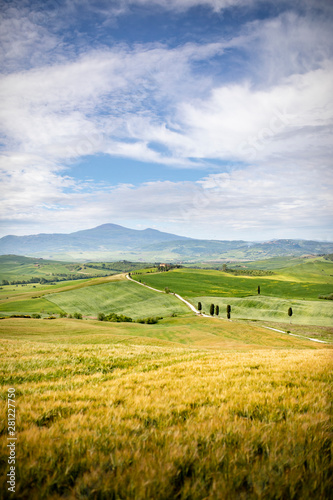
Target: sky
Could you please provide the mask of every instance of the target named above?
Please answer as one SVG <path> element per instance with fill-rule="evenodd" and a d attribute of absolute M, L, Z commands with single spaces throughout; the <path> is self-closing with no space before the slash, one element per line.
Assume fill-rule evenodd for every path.
<path fill-rule="evenodd" d="M 69 233 L 111 222 L 135 229 L 152 228 L 181 235 L 204 239 L 264 241 L 281 238 L 333 241 L 333 29 L 333 2 L 329 0 L 40 0 L 0 0 L 0 105 L 1 237 L 8 234 Z"/>

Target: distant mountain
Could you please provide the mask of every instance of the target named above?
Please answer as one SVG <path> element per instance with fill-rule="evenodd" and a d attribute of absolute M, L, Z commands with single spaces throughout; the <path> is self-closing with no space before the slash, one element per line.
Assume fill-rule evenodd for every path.
<path fill-rule="evenodd" d="M 67 260 L 116 260 L 120 259 L 154 261 L 190 261 L 227 259 L 248 260 L 263 259 L 278 256 L 326 254 L 333 252 L 333 243 L 302 240 L 276 240 L 260 243 L 241 241 L 202 240 L 184 237 L 152 229 L 136 230 L 113 224 L 105 224 L 97 227 L 68 234 L 41 234 L 25 236 L 6 236 L 0 239 L 0 255 L 13 254 Z"/>
<path fill-rule="evenodd" d="M 127 228 L 114 224 L 105 224 L 88 230 L 83 230 L 68 234 L 59 233 L 49 234 L 42 233 L 37 235 L 19 236 L 8 235 L 0 239 L 0 254 L 32 255 L 43 253 L 53 253 L 99 251 L 106 252 L 121 250 L 121 251 L 141 249 L 144 246 L 177 240 L 185 241 L 191 239 L 184 237 L 159 231 L 154 229 L 136 230 Z"/>

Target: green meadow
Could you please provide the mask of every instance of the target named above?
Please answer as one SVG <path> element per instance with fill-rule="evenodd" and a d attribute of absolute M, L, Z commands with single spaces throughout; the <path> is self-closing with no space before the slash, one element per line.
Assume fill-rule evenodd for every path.
<path fill-rule="evenodd" d="M 175 314 L 185 314 L 189 313 L 188 307 L 173 296 L 166 294 L 158 293 L 132 282 L 126 281 L 113 282 L 92 287 L 86 287 L 70 291 L 48 295 L 47 299 L 55 304 L 60 308 L 68 313 L 79 312 L 87 316 L 96 316 L 100 312 L 107 313 L 114 312 L 132 317 L 134 319 L 150 316 L 159 316 Z"/>
<path fill-rule="evenodd" d="M 287 313 L 289 307 L 293 308 L 292 324 L 302 325 L 333 326 L 333 306 L 330 300 L 319 299 L 320 296 L 329 296 L 333 290 L 333 262 L 319 258 L 295 259 L 294 265 L 290 265 L 293 259 L 272 259 L 273 273 L 267 276 L 238 276 L 218 270 L 184 268 L 171 270 L 167 272 L 156 272 L 156 268 L 143 269 L 133 274 L 134 278 L 162 291 L 166 289 L 179 294 L 196 306 L 200 300 L 203 305 L 204 312 L 208 313 L 211 302 L 220 307 L 220 316 L 225 318 L 225 309 L 228 304 L 232 306 L 232 319 L 243 319 L 290 323 Z M 97 318 L 98 313 L 108 314 L 113 313 L 122 314 L 137 319 L 154 316 L 188 315 L 192 314 L 185 304 L 178 300 L 171 294 L 159 293 L 127 280 L 124 273 L 97 278 L 70 281 L 52 284 L 5 285 L 0 291 L 0 315 L 25 314 L 57 315 L 61 313 L 71 314 L 80 313 L 85 317 Z M 257 293 L 259 285 L 261 293 Z"/>
<path fill-rule="evenodd" d="M 78 273 L 84 275 L 105 275 L 105 269 L 91 268 L 79 263 L 67 262 L 20 256 L 12 255 L 0 255 L 0 272 L 1 280 L 5 279 L 9 281 L 24 280 L 34 277 L 39 278 L 45 278 L 49 280 L 57 276 L 61 276 L 62 277 Z"/>
<path fill-rule="evenodd" d="M 0 315 L 5 316 L 15 314 L 32 314 L 36 313 L 47 314 L 59 314 L 64 311 L 59 307 L 55 304 L 46 299 L 42 298 L 38 298 L 34 299 L 30 298 L 25 300 L 10 301 L 0 304 Z"/>
<path fill-rule="evenodd" d="M 201 301 L 204 313 L 209 314 L 211 304 L 218 305 L 220 310 L 219 316 L 226 319 L 226 311 L 227 305 L 231 305 L 231 319 L 238 319 L 267 320 L 275 322 L 285 322 L 290 330 L 290 324 L 333 326 L 333 307 L 331 301 L 321 300 L 314 301 L 290 299 L 282 299 L 274 297 L 267 297 L 260 295 L 242 298 L 229 297 L 227 298 L 213 296 L 211 297 L 196 297 L 191 299 L 194 305 Z M 293 313 L 292 318 L 288 317 L 288 310 L 291 306 Z"/>
<path fill-rule="evenodd" d="M 257 295 L 258 284 L 261 288 L 261 295 L 289 299 L 295 299 L 318 300 L 319 295 L 331 294 L 333 290 L 333 277 L 327 274 L 321 275 L 315 274 L 315 279 L 310 277 L 308 272 L 303 281 L 301 272 L 291 272 L 287 273 L 283 270 L 278 270 L 276 275 L 268 276 L 253 277 L 233 276 L 225 272 L 212 270 L 182 269 L 176 269 L 163 273 L 149 274 L 145 274 L 141 277 L 142 281 L 151 286 L 163 290 L 168 286 L 171 291 L 186 297 L 208 296 L 227 297 L 243 297 Z M 328 265 L 333 276 L 333 266 L 330 262 Z"/>

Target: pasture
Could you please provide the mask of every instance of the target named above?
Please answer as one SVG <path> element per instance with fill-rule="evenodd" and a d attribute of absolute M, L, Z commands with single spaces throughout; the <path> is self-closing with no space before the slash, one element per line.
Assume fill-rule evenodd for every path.
<path fill-rule="evenodd" d="M 247 325 L 228 323 L 221 329 L 221 321 L 207 318 L 167 318 L 157 325 L 115 324 L 70 319 L 46 320 L 7 319 L 1 321 L 1 446 L 0 478 L 4 486 L 7 472 L 6 392 L 9 386 L 16 390 L 16 499 L 155 499 L 198 499 L 329 498 L 332 486 L 332 350 L 326 346 Z M 0 499 L 8 498 L 6 489 L 1 487 Z"/>

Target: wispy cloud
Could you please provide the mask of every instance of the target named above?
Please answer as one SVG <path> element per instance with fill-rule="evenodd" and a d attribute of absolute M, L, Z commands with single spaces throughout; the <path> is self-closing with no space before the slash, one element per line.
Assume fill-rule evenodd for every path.
<path fill-rule="evenodd" d="M 330 27 L 331 17 L 313 13 L 311 1 L 303 2 L 301 12 L 287 11 L 265 20 L 252 19 L 233 34 L 198 43 L 136 43 L 90 44 L 84 37 L 73 44 L 64 34 L 64 18 L 38 4 L 25 3 L 20 9 L 19 2 L 12 1 L 4 10 L 0 34 L 3 46 L 0 56 L 4 68 L 0 81 L 0 115 L 3 156 L 1 163 L 3 186 L 3 219 L 6 223 L 5 234 L 10 224 L 18 229 L 21 222 L 45 228 L 51 223 L 58 230 L 114 220 L 125 223 L 138 218 L 172 231 L 169 221 L 181 232 L 194 236 L 199 229 L 206 238 L 208 223 L 211 235 L 226 233 L 226 237 L 234 237 L 239 230 L 244 236 L 249 226 L 255 228 L 256 234 L 281 235 L 287 226 L 290 232 L 327 238 L 329 233 L 329 217 L 332 213 L 331 194 L 333 102 L 333 40 Z M 99 153 L 175 168 L 201 168 L 220 162 L 228 165 L 222 173 L 208 175 L 198 183 L 168 182 L 118 186 L 73 180 L 71 173 L 72 163 Z M 154 6 L 178 14 L 198 5 L 208 6 L 215 13 L 231 7 L 248 8 L 250 3 L 239 0 L 187 0 L 173 1 L 123 0 L 108 6 L 107 2 L 79 2 L 83 9 L 115 16 L 124 16 L 134 6 Z M 60 12 L 74 11 L 80 5 L 74 2 L 59 2 Z M 192 234 L 188 229 L 189 219 L 194 228 Z"/>

